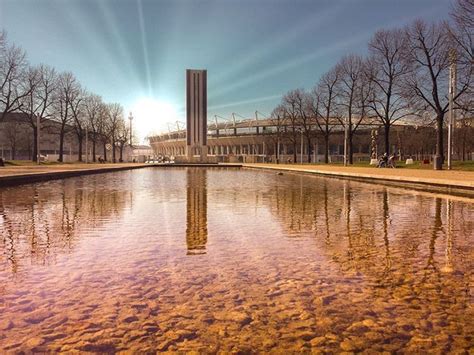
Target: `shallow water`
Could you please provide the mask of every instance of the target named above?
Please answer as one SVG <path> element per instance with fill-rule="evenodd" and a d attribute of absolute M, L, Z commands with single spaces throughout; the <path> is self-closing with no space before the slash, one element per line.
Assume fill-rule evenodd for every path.
<path fill-rule="evenodd" d="M 189 168 L 146 169 L 96 175 L 0 189 L 0 350 L 16 352 L 30 349 L 36 351 L 127 351 L 174 350 L 207 352 L 252 351 L 360 351 L 451 352 L 474 351 L 474 201 L 465 199 L 344 180 L 247 170 Z"/>

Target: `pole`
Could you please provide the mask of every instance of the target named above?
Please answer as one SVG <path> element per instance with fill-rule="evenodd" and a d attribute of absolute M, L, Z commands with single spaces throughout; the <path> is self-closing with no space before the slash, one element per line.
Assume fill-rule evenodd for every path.
<path fill-rule="evenodd" d="M 454 50 L 451 50 L 450 56 L 451 62 L 449 74 L 449 111 L 448 134 L 448 145 L 447 150 L 448 170 L 452 169 L 452 161 L 453 137 L 454 115 L 454 98 L 456 87 L 456 64 L 455 60 L 456 58 L 456 54 Z"/>
<path fill-rule="evenodd" d="M 41 115 L 37 114 L 37 163 L 39 166 L 40 162 L 40 116 Z"/>

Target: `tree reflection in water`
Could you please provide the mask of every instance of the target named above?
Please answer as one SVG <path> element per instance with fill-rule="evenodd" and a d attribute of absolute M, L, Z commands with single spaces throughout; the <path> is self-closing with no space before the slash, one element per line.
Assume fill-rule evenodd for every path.
<path fill-rule="evenodd" d="M 388 276 L 391 270 L 390 246 L 388 235 L 389 215 L 389 208 L 388 193 L 385 188 L 383 191 L 383 199 L 382 197 L 383 205 L 383 220 L 382 218 L 383 226 L 383 236 L 385 248 L 385 275 L 384 277 Z"/>
<path fill-rule="evenodd" d="M 386 287 L 400 285 L 400 280 L 406 275 L 413 273 L 413 261 L 424 256 L 424 264 L 415 263 L 421 275 L 412 281 L 421 284 L 433 276 L 438 279 L 429 282 L 440 284 L 437 260 L 443 257 L 444 270 L 450 270 L 455 267 L 451 252 L 455 246 L 452 229 L 454 218 L 460 222 L 457 228 L 464 236 L 473 223 L 466 216 L 470 213 L 465 204 L 459 203 L 454 207 L 451 198 L 446 198 L 446 216 L 442 216 L 443 200 L 433 195 L 401 189 L 356 183 L 345 180 L 336 185 L 330 179 L 319 179 L 313 184 L 300 185 L 302 177 L 292 176 L 292 187 L 277 186 L 271 199 L 267 199 L 281 224 L 287 230 L 286 235 L 290 237 L 312 234 L 318 247 L 341 266 L 344 271 L 362 272 L 367 276 L 373 279 L 374 285 Z M 446 240 L 445 250 L 442 254 L 436 240 L 443 236 Z"/>
<path fill-rule="evenodd" d="M 351 181 L 289 174 L 282 176 L 258 171 L 221 169 L 150 168 L 128 173 L 65 180 L 0 191 L 0 279 L 7 281 L 0 284 L 0 351 L 28 352 L 33 345 L 38 352 L 149 352 L 153 349 L 174 352 L 249 352 L 253 351 L 287 353 L 317 351 L 336 353 L 346 350 L 371 353 L 402 352 L 416 353 L 469 351 L 472 341 L 472 290 L 474 209 L 470 200 Z M 51 263 L 46 267 L 38 267 L 38 263 Z M 10 280 L 3 275 L 16 275 Z"/>
<path fill-rule="evenodd" d="M 92 230 L 105 223 L 112 218 L 119 218 L 122 212 L 130 203 L 132 197 L 131 192 L 120 188 L 108 186 L 104 181 L 97 177 L 89 177 L 86 185 L 83 179 L 69 179 L 39 184 L 26 185 L 19 188 L 6 188 L 0 190 L 0 227 L 2 234 L 0 249 L 4 250 L 0 264 L 0 271 L 9 269 L 14 275 L 28 269 L 21 267 L 30 263 L 43 265 L 54 261 L 58 253 L 64 253 L 73 249 L 85 229 Z"/>

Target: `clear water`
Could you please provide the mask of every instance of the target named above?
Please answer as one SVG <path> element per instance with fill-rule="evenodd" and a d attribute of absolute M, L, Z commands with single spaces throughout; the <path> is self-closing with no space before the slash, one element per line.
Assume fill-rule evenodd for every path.
<path fill-rule="evenodd" d="M 249 170 L 188 168 L 146 169 L 96 175 L 0 189 L 0 351 L 150 351 L 154 350 L 215 352 L 287 351 L 338 352 L 343 351 L 474 352 L 474 200 L 335 179 Z"/>

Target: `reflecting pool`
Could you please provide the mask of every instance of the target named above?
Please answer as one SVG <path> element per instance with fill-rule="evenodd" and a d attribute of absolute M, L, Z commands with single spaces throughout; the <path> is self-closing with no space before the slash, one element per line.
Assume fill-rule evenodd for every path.
<path fill-rule="evenodd" d="M 292 351 L 323 352 L 358 351 L 453 352 L 474 351 L 474 201 L 470 199 L 321 177 L 250 170 L 189 168 L 147 168 L 138 170 L 95 175 L 0 189 L 0 352 L 39 351 L 94 351 L 98 352 L 163 350 L 211 352 Z"/>

